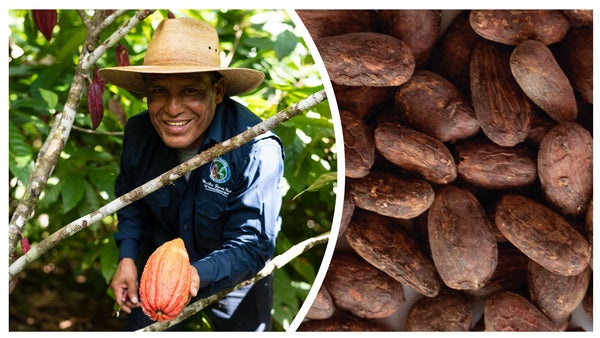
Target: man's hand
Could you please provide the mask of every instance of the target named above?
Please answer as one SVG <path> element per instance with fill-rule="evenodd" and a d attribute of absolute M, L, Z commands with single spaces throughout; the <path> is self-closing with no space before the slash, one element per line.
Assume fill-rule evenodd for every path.
<path fill-rule="evenodd" d="M 197 269 L 193 266 L 192 265 L 191 272 L 190 295 L 190 299 L 196 296 L 198 292 L 200 282 L 200 278 L 198 274 Z"/>
<path fill-rule="evenodd" d="M 140 306 L 138 296 L 137 267 L 133 259 L 129 258 L 122 258 L 119 262 L 115 275 L 111 283 L 111 287 L 115 295 L 117 304 L 120 305 L 122 310 L 127 313 L 130 313 L 133 308 Z M 128 294 L 125 303 L 121 301 L 126 290 Z"/>

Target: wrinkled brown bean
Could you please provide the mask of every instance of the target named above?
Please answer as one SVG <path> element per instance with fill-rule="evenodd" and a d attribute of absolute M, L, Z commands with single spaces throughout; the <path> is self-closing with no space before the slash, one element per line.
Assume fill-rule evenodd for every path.
<path fill-rule="evenodd" d="M 568 276 L 577 275 L 583 272 L 588 265 L 591 252 L 591 248 L 587 240 L 568 223 L 562 216 L 545 206 L 525 197 L 512 194 L 507 194 L 501 198 L 496 207 L 494 220 L 496 225 L 506 238 L 530 258 L 552 272 Z"/>
<path fill-rule="evenodd" d="M 529 258 L 512 245 L 498 244 L 498 262 L 493 274 L 483 287 L 477 290 L 464 290 L 469 295 L 475 297 L 488 297 L 493 294 L 502 291 L 512 291 L 527 286 L 527 273 Z"/>
<path fill-rule="evenodd" d="M 470 11 L 464 10 L 455 17 L 450 24 L 439 40 L 437 46 L 432 53 L 430 66 L 432 71 L 439 74 L 449 80 L 463 92 L 467 97 L 470 93 L 470 78 L 469 73 L 471 52 L 478 41 L 482 39 L 472 28 L 469 21 L 469 17 Z"/>
<path fill-rule="evenodd" d="M 434 199 L 434 191 L 430 184 L 423 180 L 418 179 L 404 178 L 383 172 L 374 171 L 368 175 L 359 179 L 349 179 L 347 183 L 354 202 L 357 207 L 387 216 L 396 218 L 409 219 L 413 218 L 419 215 L 429 208 Z"/>
<path fill-rule="evenodd" d="M 469 299 L 465 296 L 459 293 L 445 293 L 432 298 L 423 298 L 416 302 L 410 309 L 407 316 L 406 331 L 470 331 L 472 316 L 472 311 Z"/>
<path fill-rule="evenodd" d="M 377 31 L 377 16 L 375 12 L 371 10 L 329 10 L 325 11 L 321 10 L 297 10 L 296 12 L 304 24 L 313 39 L 317 40 L 322 37 L 328 36 L 345 34 L 354 32 Z"/>
<path fill-rule="evenodd" d="M 587 291 L 592 271 L 588 268 L 578 275 L 572 276 L 563 276 L 549 271 L 534 261 L 530 261 L 528 268 L 528 282 L 530 294 L 533 303 L 537 305 L 555 324 L 563 323 L 568 320 L 569 316 L 582 301 Z"/>
<path fill-rule="evenodd" d="M 367 332 L 372 331 L 378 332 L 379 331 L 391 331 L 391 329 L 384 325 L 375 323 L 370 321 L 349 316 L 345 316 L 343 317 L 334 317 L 326 319 L 305 321 L 299 326 L 297 331 L 302 332 L 311 331 L 335 332 L 342 331 L 363 331 Z"/>
<path fill-rule="evenodd" d="M 331 80 L 337 84 L 351 86 L 398 86 L 404 83 L 412 76 L 415 66 L 414 58 L 411 50 L 406 44 L 397 38 L 390 35 L 370 32 L 359 32 L 320 38 L 316 44 Z"/>
<path fill-rule="evenodd" d="M 510 59 L 510 65 L 512 73 L 517 82 L 523 91 L 535 104 L 541 108 L 551 117 L 558 122 L 563 121 L 574 121 L 577 117 L 577 105 L 573 89 L 567 77 L 558 64 L 549 48 L 541 42 L 534 40 L 527 40 L 518 44 L 512 52 Z"/>
<path fill-rule="evenodd" d="M 434 46 L 440 34 L 441 18 L 441 10 L 376 10 L 381 32 L 397 37 L 408 45 L 413 53 L 415 61 L 415 67 L 420 68 L 426 66 Z"/>
<path fill-rule="evenodd" d="M 387 160 L 396 165 L 411 172 L 416 173 L 425 179 L 433 183 L 442 184 L 452 183 L 457 178 L 456 167 L 452 155 L 446 146 L 440 141 L 426 134 L 398 124 L 386 123 L 381 123 L 376 128 L 374 134 L 375 147 Z"/>
<path fill-rule="evenodd" d="M 357 210 L 346 232 L 346 238 L 351 246 L 363 259 L 403 284 L 428 297 L 433 297 L 438 294 L 441 284 L 432 261 L 424 252 L 423 248 L 415 241 L 403 227 L 395 223 L 394 220 L 381 215 L 361 210 Z"/>
<path fill-rule="evenodd" d="M 534 153 L 530 151 L 524 146 L 506 147 L 502 147 L 486 139 L 472 139 L 459 144 L 455 147 L 457 154 L 457 167 L 458 175 L 470 183 L 479 187 L 490 189 L 504 189 L 528 186 L 537 180 L 537 160 Z"/>
<path fill-rule="evenodd" d="M 593 191 L 593 139 L 589 132 L 578 124 L 573 122 L 563 122 L 550 130 L 542 140 L 538 153 L 537 164 L 541 186 L 548 201 L 564 215 L 581 215 L 586 212 Z"/>
<path fill-rule="evenodd" d="M 381 87 L 359 86 L 348 86 L 333 84 L 333 88 L 335 93 L 337 102 L 340 110 L 345 110 L 353 112 L 358 117 L 362 119 L 367 119 L 374 115 L 383 109 L 388 103 L 393 101 L 396 87 Z"/>
<path fill-rule="evenodd" d="M 366 176 L 369 172 L 375 160 L 375 147 L 372 134 L 367 125 L 364 121 L 351 112 L 343 110 L 339 112 L 342 125 L 342 129 L 344 138 L 345 160 L 345 175 L 348 177 L 357 178 Z"/>
<path fill-rule="evenodd" d="M 509 45 L 516 45 L 523 41 L 530 39 L 538 40 L 548 45 L 558 42 L 564 37 L 570 27 L 570 23 L 568 19 L 561 11 L 555 10 L 472 10 L 470 16 L 470 22 L 473 28 L 478 34 L 487 39 Z"/>
<path fill-rule="evenodd" d="M 306 318 L 313 319 L 323 319 L 330 318 L 334 314 L 335 310 L 335 306 L 328 291 L 325 286 L 322 285 L 317 294 L 309 310 L 306 315 Z"/>
<path fill-rule="evenodd" d="M 324 282 L 337 308 L 347 311 L 359 318 L 370 319 L 387 317 L 397 310 L 405 300 L 402 284 L 356 255 L 348 253 L 336 253 L 332 258 L 328 272 Z"/>
<path fill-rule="evenodd" d="M 483 131 L 488 138 L 500 146 L 513 146 L 525 140 L 528 134 L 531 122 L 532 108 L 528 98 L 524 94 L 512 75 L 509 64 L 510 50 L 505 46 L 487 41 L 480 41 L 475 47 L 471 55 L 470 73 L 471 79 L 471 98 L 474 110 Z"/>
<path fill-rule="evenodd" d="M 436 138 L 442 142 L 451 142 L 472 137 L 480 131 L 480 127 L 470 103 L 462 93 L 450 82 L 438 74 L 428 71 L 416 71 L 407 83 L 399 87 L 395 95 L 395 104 L 399 111 L 402 121 L 416 129 Z"/>
<path fill-rule="evenodd" d="M 515 293 L 508 291 L 502 291 L 491 296 L 486 300 L 484 310 L 485 331 L 555 331 L 553 324 L 544 314 L 525 298 Z"/>
<path fill-rule="evenodd" d="M 428 212 L 428 233 L 431 255 L 439 275 L 447 286 L 453 289 L 464 290 L 476 290 L 482 287 L 492 275 L 497 266 L 498 253 L 496 241 L 491 229 L 491 224 L 483 208 L 474 195 L 467 190 L 458 188 L 454 186 L 444 186 L 436 191 L 436 197 Z"/>
<path fill-rule="evenodd" d="M 593 28 L 581 27 L 575 27 L 570 29 L 565 38 L 560 42 L 560 58 L 559 63 L 571 82 L 575 91 L 588 103 L 593 103 Z"/>

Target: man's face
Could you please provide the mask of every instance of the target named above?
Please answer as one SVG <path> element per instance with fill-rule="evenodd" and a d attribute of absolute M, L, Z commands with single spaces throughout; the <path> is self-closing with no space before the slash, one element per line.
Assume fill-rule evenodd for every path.
<path fill-rule="evenodd" d="M 195 74 L 151 74 L 148 78 L 148 109 L 151 121 L 159 135 L 168 147 L 176 149 L 189 149 L 201 147 L 206 131 L 213 119 L 215 113 L 216 105 L 222 101 L 224 94 L 224 79 L 222 78 L 214 84 L 210 75 L 203 73 Z"/>

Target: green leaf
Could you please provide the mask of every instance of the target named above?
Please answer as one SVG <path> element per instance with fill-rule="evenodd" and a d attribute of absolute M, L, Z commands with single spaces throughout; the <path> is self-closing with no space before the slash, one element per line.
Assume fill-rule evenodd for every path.
<path fill-rule="evenodd" d="M 52 91 L 41 88 L 39 88 L 40 93 L 43 99 L 48 105 L 49 109 L 55 109 L 58 103 L 58 95 Z"/>
<path fill-rule="evenodd" d="M 81 176 L 72 175 L 67 177 L 62 190 L 61 195 L 63 202 L 64 211 L 65 213 L 69 211 L 76 206 L 79 202 L 83 198 L 85 190 L 85 181 Z"/>
<path fill-rule="evenodd" d="M 292 281 L 288 275 L 284 270 L 277 270 L 274 274 L 274 280 L 273 285 L 274 295 L 273 302 L 274 300 L 273 308 L 279 311 L 273 311 L 273 318 L 283 329 L 287 329 L 291 323 L 299 309 L 299 302 L 295 290 L 291 286 Z"/>
<path fill-rule="evenodd" d="M 336 182 L 337 180 L 337 172 L 328 172 L 330 173 L 325 173 L 321 175 L 307 188 L 296 195 L 293 199 L 295 199 L 304 193 L 308 191 L 317 191 L 319 190 L 324 186 L 329 183 Z"/>
<path fill-rule="evenodd" d="M 299 40 L 297 36 L 289 30 L 285 30 L 285 31 L 279 34 L 274 44 L 274 50 L 279 60 L 293 52 L 297 45 Z"/>
<path fill-rule="evenodd" d="M 100 254 L 100 269 L 103 277 L 108 285 L 111 281 L 117 269 L 119 252 L 116 243 L 111 233 L 102 241 L 102 246 Z"/>
<path fill-rule="evenodd" d="M 50 207 L 57 202 L 61 194 L 63 183 L 64 182 L 60 181 L 56 184 L 51 184 L 49 181 L 46 185 L 42 194 L 40 198 L 39 207 L 42 210 Z"/>
<path fill-rule="evenodd" d="M 18 180 L 25 184 L 28 182 L 29 176 L 33 170 L 34 161 L 33 158 L 33 153 L 25 138 L 18 127 L 11 121 L 9 121 L 9 170 Z"/>

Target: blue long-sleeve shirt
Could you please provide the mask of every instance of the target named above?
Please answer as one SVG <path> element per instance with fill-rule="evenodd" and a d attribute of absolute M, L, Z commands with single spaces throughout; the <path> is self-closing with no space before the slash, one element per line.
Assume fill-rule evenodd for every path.
<path fill-rule="evenodd" d="M 118 211 L 118 230 L 114 236 L 119 248 L 119 258 L 128 257 L 138 261 L 138 252 L 144 251 L 144 259 L 159 246 L 169 240 L 178 237 L 183 239 L 192 264 L 197 270 L 200 277 L 199 296 L 203 297 L 231 287 L 255 275 L 273 255 L 276 238 L 280 228 L 281 219 L 279 213 L 281 205 L 280 180 L 283 174 L 283 150 L 280 141 L 274 133 L 269 132 L 192 171 L 188 181 L 183 177 Z M 121 170 L 115 182 L 115 192 L 118 197 L 156 177 L 178 164 L 175 150 L 167 147 L 152 126 L 148 113 L 145 111 L 129 119 L 125 129 L 121 162 Z M 261 121 L 257 116 L 237 102 L 227 98 L 217 106 L 214 119 L 209 127 L 200 151 L 236 135 Z"/>

